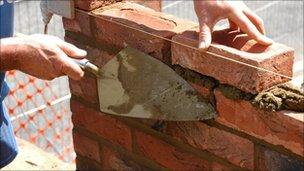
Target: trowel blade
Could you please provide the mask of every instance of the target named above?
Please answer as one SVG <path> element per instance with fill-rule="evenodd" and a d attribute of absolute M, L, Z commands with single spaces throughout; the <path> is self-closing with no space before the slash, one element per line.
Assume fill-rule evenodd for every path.
<path fill-rule="evenodd" d="M 173 121 L 190 121 L 210 119 L 215 117 L 216 113 L 212 105 L 205 100 L 181 77 L 177 74 L 169 67 L 160 61 L 150 56 L 132 48 L 128 47 L 121 51 L 116 57 L 111 60 L 101 69 L 103 73 L 101 77 L 97 80 L 100 106 L 100 111 L 111 114 L 130 117 L 155 119 Z"/>

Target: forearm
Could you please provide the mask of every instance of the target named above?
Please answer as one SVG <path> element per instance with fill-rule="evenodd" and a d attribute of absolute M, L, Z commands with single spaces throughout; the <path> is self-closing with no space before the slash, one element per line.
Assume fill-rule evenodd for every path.
<path fill-rule="evenodd" d="M 18 69 L 19 65 L 19 59 L 21 54 L 23 54 L 23 48 L 22 44 L 23 44 L 22 40 L 18 38 L 4 38 L 6 39 L 1 39 L 0 50 L 0 71 L 7 71 L 11 70 Z"/>

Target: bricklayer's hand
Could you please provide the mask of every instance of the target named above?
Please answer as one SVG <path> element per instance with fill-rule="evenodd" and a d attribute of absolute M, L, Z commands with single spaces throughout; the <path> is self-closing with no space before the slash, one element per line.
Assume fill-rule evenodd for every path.
<path fill-rule="evenodd" d="M 0 48 L 6 48 L 8 51 L 3 50 L 4 54 L 8 54 L 11 58 L 16 58 L 14 59 L 10 59 L 15 61 L 15 67 L 10 69 L 17 69 L 23 72 L 42 79 L 51 80 L 55 78 L 63 75 L 67 75 L 73 79 L 77 80 L 81 78 L 84 74 L 82 70 L 70 57 L 78 58 L 82 58 L 86 56 L 86 51 L 80 49 L 71 44 L 64 41 L 59 38 L 53 36 L 38 34 L 24 37 L 9 38 L 3 40 L 4 44 Z M 11 48 L 15 50 L 13 51 L 9 52 Z M 14 53 L 15 55 L 9 55 Z"/>
<path fill-rule="evenodd" d="M 229 19 L 230 29 L 235 30 L 239 29 L 243 32 L 247 34 L 250 38 L 254 39 L 259 43 L 263 45 L 272 45 L 272 40 L 268 38 L 264 35 L 265 31 L 264 27 L 263 20 L 253 12 L 241 1 L 223 1 L 211 0 L 213 1 L 207 0 L 194 0 L 194 5 L 196 13 L 197 14 L 200 26 L 199 39 L 199 48 L 203 50 L 207 50 L 211 43 L 212 36 L 211 35 L 213 28 L 218 21 L 222 19 Z"/>

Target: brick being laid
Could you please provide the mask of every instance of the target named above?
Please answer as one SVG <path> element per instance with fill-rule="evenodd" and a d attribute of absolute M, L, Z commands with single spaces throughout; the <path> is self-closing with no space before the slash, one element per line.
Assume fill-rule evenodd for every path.
<path fill-rule="evenodd" d="M 263 46 L 250 39 L 247 35 L 238 33 L 238 32 L 226 30 L 216 31 L 213 34 L 213 42 L 208 50 L 211 54 L 193 49 L 198 46 L 198 34 L 197 29 L 192 29 L 184 32 L 173 37 L 172 50 L 172 63 L 195 71 L 201 74 L 213 77 L 223 84 L 226 84 L 234 86 L 246 92 L 256 94 L 275 85 L 289 81 L 292 76 L 292 69 L 294 57 L 294 50 L 291 48 L 275 42 L 272 46 Z"/>

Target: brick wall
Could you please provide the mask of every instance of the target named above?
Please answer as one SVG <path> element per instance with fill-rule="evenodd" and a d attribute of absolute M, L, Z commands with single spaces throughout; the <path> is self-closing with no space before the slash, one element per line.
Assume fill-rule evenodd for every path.
<path fill-rule="evenodd" d="M 170 122 L 129 118 L 113 116 L 100 112 L 95 77 L 88 72 L 81 81 L 70 80 L 70 86 L 72 94 L 71 107 L 73 114 L 72 118 L 74 126 L 73 132 L 76 155 L 77 169 L 82 170 L 142 170 L 146 169 L 161 170 L 278 170 L 299 170 L 304 168 L 303 113 L 292 111 L 268 111 L 254 107 L 250 100 L 258 93 L 274 85 L 288 81 L 286 78 L 227 60 L 217 58 L 214 54 L 220 54 L 232 59 L 282 74 L 291 76 L 293 57 L 293 49 L 277 43 L 267 48 L 259 46 L 245 36 L 235 38 L 230 33 L 218 32 L 213 35 L 215 41 L 209 50 L 212 54 L 206 55 L 193 49 L 197 43 L 196 36 L 197 24 L 183 20 L 131 3 L 111 1 L 112 5 L 104 5 L 103 1 L 90 0 L 83 3 L 78 2 L 76 16 L 74 20 L 63 19 L 66 35 L 66 40 L 88 51 L 88 59 L 100 67 L 104 66 L 126 44 L 145 52 L 169 65 L 215 106 L 219 116 L 214 120 L 190 122 Z M 150 1 L 150 7 L 160 7 L 159 1 Z M 178 43 L 171 43 L 168 38 Z M 178 42 L 189 45 L 181 46 Z"/>

